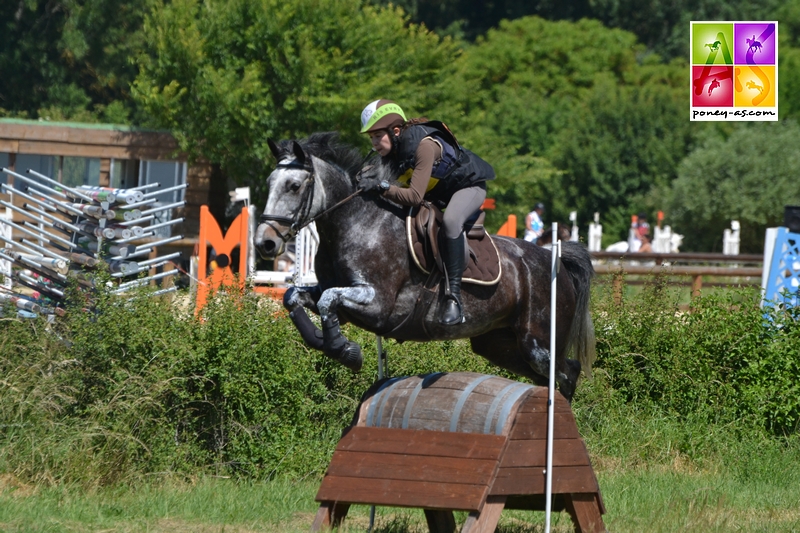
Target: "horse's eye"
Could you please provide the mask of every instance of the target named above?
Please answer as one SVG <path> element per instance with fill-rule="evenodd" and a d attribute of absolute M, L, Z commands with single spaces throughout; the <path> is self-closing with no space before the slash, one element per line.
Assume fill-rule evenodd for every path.
<path fill-rule="evenodd" d="M 289 186 L 289 188 L 292 192 L 296 192 L 300 189 L 301 185 L 299 182 L 291 182 Z"/>

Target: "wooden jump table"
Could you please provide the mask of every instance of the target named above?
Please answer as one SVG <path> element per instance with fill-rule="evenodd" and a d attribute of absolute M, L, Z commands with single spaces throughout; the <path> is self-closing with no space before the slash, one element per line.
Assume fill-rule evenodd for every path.
<path fill-rule="evenodd" d="M 494 531 L 503 509 L 545 510 L 545 479 L 548 389 L 489 375 L 457 372 L 424 375 L 381 380 L 368 390 L 337 446 L 316 497 L 321 504 L 311 531 L 337 526 L 344 520 L 351 504 L 423 508 L 431 532 L 452 532 L 457 530 L 453 510 L 469 512 L 461 533 L 489 533 Z M 578 533 L 597 533 L 606 531 L 602 518 L 605 509 L 585 445 L 579 434 L 571 408 L 560 393 L 555 394 L 554 413 L 552 510 L 569 512 Z"/>

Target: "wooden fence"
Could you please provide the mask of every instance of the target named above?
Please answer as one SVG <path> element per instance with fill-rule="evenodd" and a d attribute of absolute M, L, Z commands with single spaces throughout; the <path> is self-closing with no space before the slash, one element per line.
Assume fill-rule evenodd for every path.
<path fill-rule="evenodd" d="M 671 276 L 691 278 L 692 296 L 698 295 L 702 289 L 704 277 L 723 278 L 708 285 L 724 286 L 761 284 L 763 269 L 763 256 L 756 254 L 727 255 L 708 253 L 677 253 L 673 254 L 651 253 L 593 252 L 592 256 L 595 261 L 595 271 L 600 276 L 611 275 L 621 272 L 627 276 L 645 277 L 661 274 Z M 623 281 L 622 277 L 616 277 L 613 282 L 615 292 L 621 295 Z M 642 283 L 642 279 L 628 280 L 627 283 Z"/>

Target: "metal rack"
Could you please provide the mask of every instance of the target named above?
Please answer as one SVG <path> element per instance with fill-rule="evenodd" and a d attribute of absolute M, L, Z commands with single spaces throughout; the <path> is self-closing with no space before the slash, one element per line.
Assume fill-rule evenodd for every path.
<path fill-rule="evenodd" d="M 87 186 L 69 187 L 31 169 L 24 175 L 2 167 L 1 171 L 14 178 L 14 185 L 2 184 L 2 192 L 9 195 L 10 201 L 0 200 L 0 206 L 6 207 L 6 218 L 0 218 L 0 260 L 7 261 L 4 272 L 8 278 L 4 289 L 0 291 L 0 302 L 14 303 L 18 310 L 18 316 L 30 317 L 40 313 L 55 316 L 64 313 L 64 290 L 72 280 L 86 290 L 94 289 L 96 284 L 94 273 L 103 264 L 118 283 L 110 290 L 115 293 L 123 293 L 135 287 L 173 276 L 179 272 L 177 268 L 156 274 L 140 275 L 180 257 L 180 253 L 151 257 L 156 248 L 182 239 L 181 235 L 167 236 L 171 227 L 182 222 L 184 218 L 172 218 L 172 210 L 184 206 L 184 200 L 160 206 L 155 197 L 166 192 L 178 191 L 186 188 L 186 184 L 152 192 L 147 192 L 160 186 L 156 183 L 128 189 Z M 31 295 L 19 292 L 22 286 L 34 291 Z M 160 294 L 177 290 L 172 287 L 153 293 Z M 13 213 L 21 215 L 16 223 L 13 219 Z M 15 195 L 24 202 L 14 201 Z"/>

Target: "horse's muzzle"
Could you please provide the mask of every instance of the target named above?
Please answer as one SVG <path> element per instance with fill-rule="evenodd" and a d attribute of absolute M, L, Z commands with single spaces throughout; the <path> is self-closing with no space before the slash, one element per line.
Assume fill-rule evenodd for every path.
<path fill-rule="evenodd" d="M 271 225 L 262 223 L 257 226 L 254 239 L 254 245 L 260 256 L 265 259 L 273 259 L 285 252 L 285 242 Z"/>

